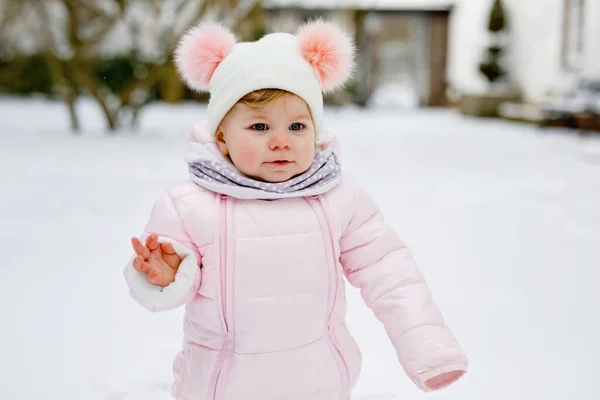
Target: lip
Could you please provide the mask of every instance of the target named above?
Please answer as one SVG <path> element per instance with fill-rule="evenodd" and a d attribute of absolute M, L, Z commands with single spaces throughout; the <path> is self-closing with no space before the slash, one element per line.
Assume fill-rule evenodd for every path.
<path fill-rule="evenodd" d="M 287 160 L 285 161 L 277 161 L 267 162 L 267 164 L 275 166 L 279 166 L 280 167 L 289 165 L 293 163 L 292 161 L 287 161 Z"/>

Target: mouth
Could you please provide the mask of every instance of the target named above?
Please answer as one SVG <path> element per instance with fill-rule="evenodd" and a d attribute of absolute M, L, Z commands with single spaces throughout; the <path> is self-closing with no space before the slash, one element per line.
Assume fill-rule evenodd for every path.
<path fill-rule="evenodd" d="M 285 166 L 293 163 L 291 162 L 293 161 L 285 160 L 277 160 L 269 162 L 266 163 L 275 166 Z"/>

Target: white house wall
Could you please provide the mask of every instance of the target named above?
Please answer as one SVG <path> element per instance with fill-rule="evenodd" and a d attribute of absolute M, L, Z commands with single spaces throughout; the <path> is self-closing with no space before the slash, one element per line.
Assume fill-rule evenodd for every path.
<path fill-rule="evenodd" d="M 561 63 L 561 55 L 563 20 L 563 0 L 504 0 L 510 31 L 510 68 L 513 80 L 522 91 L 526 99 L 532 101 L 542 100 L 547 94 L 567 91 L 575 81 L 576 74 L 564 70 Z M 487 24 L 493 0 L 457 0 L 450 22 L 448 78 L 450 86 L 462 93 L 480 93 L 486 90 L 487 85 L 485 79 L 477 69 L 486 46 L 488 37 Z M 582 73 L 586 75 L 600 75 L 600 55 L 597 51 L 600 35 L 600 28 L 597 23 L 600 19 L 600 0 L 586 0 L 585 52 Z"/>
<path fill-rule="evenodd" d="M 583 71 L 585 75 L 600 79 L 600 0 L 587 0 L 586 6 L 585 27 L 585 53 L 583 63 Z"/>

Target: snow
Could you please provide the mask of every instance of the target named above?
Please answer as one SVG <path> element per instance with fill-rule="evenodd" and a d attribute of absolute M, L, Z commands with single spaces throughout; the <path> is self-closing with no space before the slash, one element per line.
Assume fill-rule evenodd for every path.
<path fill-rule="evenodd" d="M 389 82 L 378 86 L 375 90 L 369 101 L 369 105 L 376 107 L 379 109 L 389 107 L 397 109 L 411 109 L 419 106 L 419 98 L 416 87 L 413 82 Z"/>
<path fill-rule="evenodd" d="M 597 399 L 596 374 L 600 369 L 600 312 L 600 245 L 600 138 L 563 130 L 539 130 L 531 126 L 498 121 L 467 119 L 451 110 L 401 110 L 390 108 L 363 110 L 350 107 L 327 109 L 328 122 L 341 134 L 344 166 L 371 192 L 389 222 L 411 248 L 446 319 L 470 358 L 470 371 L 457 385 L 433 394 L 423 395 L 403 373 L 381 326 L 363 304 L 357 291 L 349 287 L 349 324 L 363 352 L 364 365 L 354 400 L 481 399 L 491 400 L 572 399 Z M 0 97 L 0 248 L 3 258 L 0 298 L 0 398 L 18 400 L 167 400 L 171 377 L 171 362 L 181 342 L 182 310 L 152 315 L 130 299 L 121 272 L 131 253 L 128 237 L 139 234 L 158 193 L 186 176 L 181 137 L 205 112 L 203 104 L 153 105 L 144 110 L 139 131 L 106 137 L 100 113 L 89 100 L 81 103 L 84 132 L 79 138 L 68 134 L 66 109 L 59 103 Z"/>

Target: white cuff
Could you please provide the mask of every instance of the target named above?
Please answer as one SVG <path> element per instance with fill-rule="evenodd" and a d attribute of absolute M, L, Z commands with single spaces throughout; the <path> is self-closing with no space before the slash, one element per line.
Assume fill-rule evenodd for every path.
<path fill-rule="evenodd" d="M 183 259 L 176 273 L 174 281 L 165 287 L 158 286 L 148 282 L 146 275 L 142 272 L 135 270 L 132 262 L 135 257 L 132 258 L 125 268 L 124 275 L 130 287 L 133 296 L 144 306 L 149 309 L 156 311 L 160 309 L 168 309 L 179 305 L 179 304 L 193 288 L 200 272 L 197 258 L 191 250 L 171 238 L 159 236 L 158 243 L 171 243 L 175 251 Z"/>

